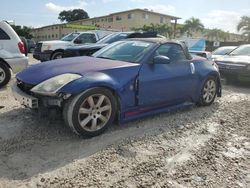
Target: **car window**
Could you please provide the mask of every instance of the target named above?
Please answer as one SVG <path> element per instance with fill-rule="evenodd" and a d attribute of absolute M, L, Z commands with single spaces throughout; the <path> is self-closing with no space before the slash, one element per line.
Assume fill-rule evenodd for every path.
<path fill-rule="evenodd" d="M 113 43 L 102 49 L 94 54 L 93 55 L 94 57 L 101 58 L 116 60 L 124 61 L 134 63 L 139 63 L 142 58 L 146 55 L 149 50 L 153 45 L 153 44 L 149 42 L 139 41 L 122 41 L 114 43 Z"/>
<path fill-rule="evenodd" d="M 167 43 L 169 44 L 164 44 L 159 47 L 156 51 L 154 56 L 162 55 L 163 56 L 167 56 L 170 60 L 174 62 L 175 61 L 185 60 L 187 59 L 183 50 L 181 46 L 177 44 L 171 43 Z"/>
<path fill-rule="evenodd" d="M 68 41 L 69 42 L 76 38 L 80 33 L 72 33 L 68 35 L 67 35 L 60 40 L 64 41 Z"/>
<path fill-rule="evenodd" d="M 0 28 L 0 40 L 9 40 L 10 38 L 6 32 Z"/>
<path fill-rule="evenodd" d="M 231 52 L 229 55 L 236 56 L 250 56 L 250 45 L 243 45 L 241 46 L 240 46 Z"/>
<path fill-rule="evenodd" d="M 112 34 L 105 37 L 97 42 L 99 44 L 109 43 L 108 44 L 124 39 L 126 39 L 128 37 L 128 33 L 114 33 L 116 34 Z"/>
<path fill-rule="evenodd" d="M 78 44 L 91 43 L 95 43 L 96 42 L 96 38 L 95 34 L 89 33 L 84 33 L 80 35 L 76 38 L 76 40 Z"/>

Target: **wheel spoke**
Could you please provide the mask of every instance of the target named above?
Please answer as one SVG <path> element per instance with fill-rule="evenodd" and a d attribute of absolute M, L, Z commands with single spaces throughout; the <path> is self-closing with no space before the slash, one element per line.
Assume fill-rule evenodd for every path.
<path fill-rule="evenodd" d="M 103 122 L 104 122 L 104 123 L 108 121 L 108 118 L 102 115 L 98 118 Z"/>
<path fill-rule="evenodd" d="M 80 122 L 82 123 L 80 123 L 82 127 L 85 127 L 89 122 L 92 118 L 93 117 L 89 116 L 87 117 L 82 121 Z"/>
<path fill-rule="evenodd" d="M 91 108 L 95 106 L 94 101 L 92 96 L 89 96 L 87 100 Z"/>
<path fill-rule="evenodd" d="M 103 112 L 107 111 L 111 109 L 111 106 L 109 105 L 105 105 L 107 106 L 104 106 L 99 109 L 101 113 L 102 112 Z"/>
<path fill-rule="evenodd" d="M 92 110 L 91 109 L 81 108 L 80 107 L 79 113 L 82 114 L 88 114 L 92 112 Z"/>
<path fill-rule="evenodd" d="M 96 103 L 96 107 L 101 107 L 102 104 L 105 98 L 105 96 L 103 95 L 101 95 L 98 100 L 97 105 Z"/>
<path fill-rule="evenodd" d="M 5 78 L 5 74 L 4 70 L 0 68 L 0 82 L 3 82 Z"/>
<path fill-rule="evenodd" d="M 91 128 L 92 130 L 96 130 L 97 128 L 97 120 L 98 119 L 94 118 L 92 120 Z"/>

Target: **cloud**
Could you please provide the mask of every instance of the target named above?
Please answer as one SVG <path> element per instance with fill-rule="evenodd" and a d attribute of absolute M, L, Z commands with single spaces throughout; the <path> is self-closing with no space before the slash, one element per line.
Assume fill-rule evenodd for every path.
<path fill-rule="evenodd" d="M 51 2 L 50 2 L 46 4 L 45 5 L 48 10 L 55 13 L 58 13 L 64 10 L 80 9 L 84 9 L 87 5 L 87 3 L 85 1 L 81 0 L 77 2 L 79 3 L 78 4 L 73 6 L 65 6 L 57 5 Z"/>
<path fill-rule="evenodd" d="M 107 3 L 113 2 L 117 0 L 102 0 L 102 2 L 106 4 Z"/>
<path fill-rule="evenodd" d="M 242 15 L 242 11 L 237 12 L 233 11 L 217 10 L 213 10 L 208 13 L 206 18 L 201 19 L 202 22 L 205 26 L 206 27 L 211 29 L 216 28 L 222 29 L 222 30 L 236 33 L 237 31 L 236 27 L 240 20 Z"/>
<path fill-rule="evenodd" d="M 129 0 L 133 3 L 143 3 L 148 2 L 148 0 Z"/>

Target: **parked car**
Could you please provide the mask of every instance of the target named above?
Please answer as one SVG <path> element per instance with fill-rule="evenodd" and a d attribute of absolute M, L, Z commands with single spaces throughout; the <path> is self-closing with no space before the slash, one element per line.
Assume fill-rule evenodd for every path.
<path fill-rule="evenodd" d="M 71 33 L 64 37 L 60 40 L 44 41 L 38 42 L 35 48 L 33 55 L 34 58 L 41 61 L 45 61 L 62 58 L 62 54 L 66 48 L 78 45 L 80 45 L 88 43 L 95 43 L 99 40 L 112 32 L 108 31 L 90 31 L 86 32 L 77 32 Z"/>
<path fill-rule="evenodd" d="M 247 45 L 242 45 L 238 47 L 232 51 L 227 55 L 221 57 L 215 60 L 215 61 L 217 64 L 222 75 L 223 76 L 228 79 L 231 80 L 250 81 L 250 44 L 245 44 Z"/>
<path fill-rule="evenodd" d="M 28 58 L 23 54 L 25 54 L 25 50 L 24 45 L 16 33 L 8 23 L 4 21 L 0 21 L 0 87 L 6 85 L 9 81 L 11 77 L 11 72 L 12 70 L 14 74 L 24 69 L 28 66 Z"/>
<path fill-rule="evenodd" d="M 212 59 L 215 60 L 218 58 L 228 54 L 236 48 L 238 46 L 222 46 L 224 47 L 220 47 L 213 51 L 212 54 Z"/>
<path fill-rule="evenodd" d="M 95 44 L 91 44 L 79 46 L 71 47 L 64 50 L 63 57 L 65 58 L 69 57 L 84 56 L 90 56 L 97 51 L 106 46 L 114 42 L 130 38 L 141 38 L 158 37 L 163 38 L 163 36 L 158 36 L 156 32 L 144 32 L 146 33 L 140 32 L 118 32 L 109 35 L 100 40 L 96 43 Z"/>
<path fill-rule="evenodd" d="M 38 64 L 31 67 L 16 75 L 17 81 L 12 87 L 15 98 L 22 104 L 31 108 L 58 108 L 63 111 L 64 119 L 66 123 L 75 133 L 80 135 L 95 136 L 101 133 L 117 118 L 120 123 L 122 123 L 155 114 L 189 106 L 198 103 L 205 106 L 212 104 L 216 96 L 221 96 L 221 91 L 220 76 L 214 62 L 199 58 L 198 59 L 192 58 L 187 49 L 182 43 L 155 38 L 153 39 L 132 39 L 116 42 L 109 45 L 97 52 L 91 57 L 86 56 L 82 57 L 67 58 Z"/>
<path fill-rule="evenodd" d="M 190 51 L 189 50 L 190 54 L 197 56 L 203 57 L 209 60 L 212 60 L 212 53 L 208 51 Z"/>
<path fill-rule="evenodd" d="M 27 39 L 27 49 L 28 53 L 33 53 L 34 50 L 36 45 L 35 41 L 31 39 Z"/>

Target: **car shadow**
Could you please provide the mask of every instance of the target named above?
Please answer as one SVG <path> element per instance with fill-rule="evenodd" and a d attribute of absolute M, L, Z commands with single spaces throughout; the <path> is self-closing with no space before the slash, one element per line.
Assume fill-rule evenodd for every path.
<path fill-rule="evenodd" d="M 194 107 L 176 112 L 166 113 L 146 118 L 142 120 L 132 122 L 121 125 L 113 125 L 102 135 L 92 138 L 84 139 L 74 134 L 66 127 L 62 121 L 49 121 L 45 119 L 40 119 L 28 109 L 20 108 L 8 112 L 0 113 L 0 178 L 6 178 L 12 180 L 21 180 L 29 178 L 36 175 L 54 170 L 64 166 L 76 160 L 85 158 L 94 154 L 112 145 L 115 147 L 122 143 L 131 139 L 135 140 L 147 135 L 157 135 L 170 130 L 177 129 L 190 123 L 201 121 L 201 118 L 208 118 L 218 111 L 219 103 L 215 102 L 214 104 L 208 107 Z"/>

